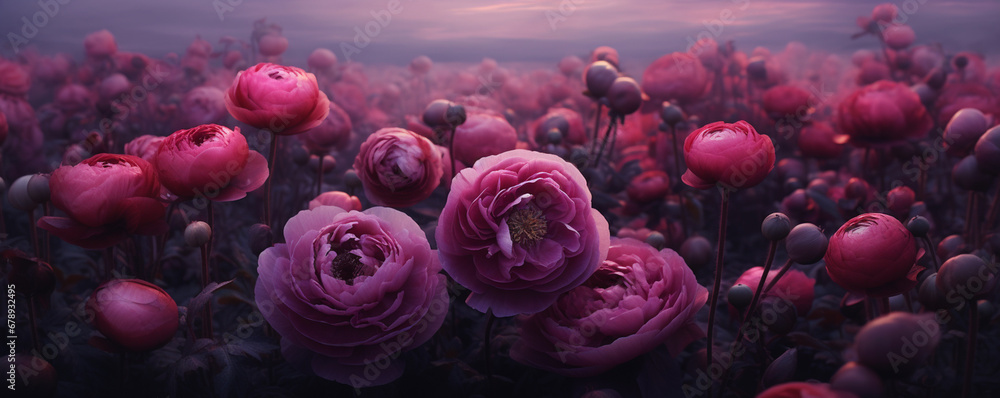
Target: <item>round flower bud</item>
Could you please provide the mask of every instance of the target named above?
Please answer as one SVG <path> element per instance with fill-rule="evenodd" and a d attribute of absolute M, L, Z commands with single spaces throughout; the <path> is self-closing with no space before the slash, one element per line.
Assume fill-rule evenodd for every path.
<path fill-rule="evenodd" d="M 646 237 L 645 242 L 658 250 L 662 250 L 666 245 L 666 239 L 663 234 L 657 231 L 653 231 Z"/>
<path fill-rule="evenodd" d="M 762 233 L 765 238 L 771 241 L 779 241 L 789 235 L 791 228 L 791 221 L 784 213 L 776 212 L 767 216 L 762 223 L 761 228 Z"/>
<path fill-rule="evenodd" d="M 950 258 L 958 254 L 965 253 L 969 251 L 968 247 L 965 244 L 964 238 L 960 235 L 951 235 L 940 241 L 937 247 L 936 252 L 939 258 L 946 259 Z"/>
<path fill-rule="evenodd" d="M 598 98 L 604 97 L 618 77 L 618 71 L 616 67 L 607 61 L 597 61 L 585 67 L 584 76 L 584 82 L 591 97 Z"/>
<path fill-rule="evenodd" d="M 674 127 L 679 123 L 684 120 L 684 116 L 683 112 L 680 107 L 669 102 L 664 100 L 660 113 L 661 120 L 669 126 Z"/>
<path fill-rule="evenodd" d="M 790 258 L 797 263 L 806 265 L 815 263 L 822 259 L 826 252 L 829 243 L 827 238 L 819 227 L 810 223 L 803 223 L 792 228 L 785 240 L 785 244 L 787 253 Z"/>
<path fill-rule="evenodd" d="M 798 366 L 797 353 L 797 349 L 793 348 L 786 351 L 773 361 L 767 368 L 762 376 L 761 383 L 764 387 L 768 387 L 791 381 Z"/>
<path fill-rule="evenodd" d="M 31 176 L 28 183 L 27 189 L 29 197 L 36 203 L 42 203 L 46 202 L 50 199 L 51 193 L 49 185 L 49 176 L 41 174 L 36 174 Z"/>
<path fill-rule="evenodd" d="M 831 377 L 830 382 L 831 388 L 838 391 L 843 391 L 852 393 L 858 396 L 858 398 L 879 398 L 883 397 L 884 391 L 884 386 L 880 376 L 875 372 L 869 368 L 856 362 L 847 362 Z"/>
<path fill-rule="evenodd" d="M 983 171 L 992 174 L 1000 174 L 1000 126 L 996 126 L 986 131 L 978 140 L 974 148 L 974 155 L 978 163 L 979 168 Z"/>
<path fill-rule="evenodd" d="M 944 295 L 937 289 L 937 280 L 938 274 L 934 273 L 926 276 L 918 289 L 918 293 L 917 297 L 919 302 L 927 309 L 934 310 L 947 308 L 949 305 Z"/>
<path fill-rule="evenodd" d="M 14 181 L 8 192 L 8 199 L 14 207 L 23 211 L 31 211 L 36 207 L 37 203 L 33 200 L 29 194 L 29 182 L 33 175 L 26 175 L 20 177 Z"/>
<path fill-rule="evenodd" d="M 990 119 L 980 110 L 973 108 L 964 108 L 956 111 L 946 126 L 943 134 L 944 144 L 947 149 L 947 153 L 956 156 L 965 156 L 972 152 L 980 139 L 990 127 Z"/>
<path fill-rule="evenodd" d="M 699 269 L 708 263 L 712 257 L 712 244 L 705 238 L 701 236 L 692 236 L 685 240 L 681 246 L 679 252 L 689 266 L 694 270 Z"/>
<path fill-rule="evenodd" d="M 335 169 L 337 165 L 336 159 L 330 155 L 324 155 L 322 159 L 323 159 L 323 172 L 326 173 L 331 171 Z M 316 170 L 319 168 L 319 163 L 320 157 L 317 155 L 309 155 L 308 163 L 311 169 Z"/>
<path fill-rule="evenodd" d="M 201 247 L 210 241 L 212 234 L 212 229 L 205 221 L 194 221 L 185 228 L 184 235 L 185 242 L 190 246 L 195 247 Z"/>
<path fill-rule="evenodd" d="M 829 241 L 829 247 L 825 256 L 827 273 L 834 282 L 847 290 L 882 297 L 898 294 L 915 286 L 917 249 L 915 240 L 908 230 L 896 219 L 886 214 L 878 213 L 865 213 L 853 218 L 842 225 Z"/>
<path fill-rule="evenodd" d="M 864 180 L 856 177 L 852 177 L 845 186 L 844 193 L 845 198 L 850 199 L 855 199 L 864 200 L 867 196 L 870 190 L 869 184 Z"/>
<path fill-rule="evenodd" d="M 855 349 L 859 363 L 884 376 L 900 375 L 900 373 L 908 373 L 921 366 L 934 351 L 940 339 L 940 328 L 934 317 L 934 313 L 914 314 L 902 312 L 894 312 L 869 322 L 859 331 L 855 338 Z M 899 361 L 899 358 L 906 358 L 906 361 Z M 915 344 L 918 340 L 923 344 Z"/>
<path fill-rule="evenodd" d="M 752 79 L 758 81 L 763 81 L 767 79 L 767 73 L 766 62 L 764 59 L 757 57 L 753 58 L 755 59 L 751 59 L 746 68 L 748 76 Z"/>
<path fill-rule="evenodd" d="M 549 143 L 554 145 L 558 145 L 562 142 L 563 138 L 563 133 L 557 128 L 551 128 L 547 133 L 546 139 Z"/>
<path fill-rule="evenodd" d="M 993 317 L 996 311 L 996 307 L 988 300 L 979 300 L 977 303 L 978 307 L 977 311 L 979 316 L 979 324 L 981 328 L 988 324 Z"/>
<path fill-rule="evenodd" d="M 179 325 L 178 308 L 175 301 L 162 289 L 148 282 L 135 279 L 114 279 L 103 284 L 97 288 L 87 303 L 87 308 L 95 314 L 93 321 L 95 328 L 111 341 L 129 350 L 136 351 L 146 351 L 162 346 L 172 339 Z"/>
<path fill-rule="evenodd" d="M 952 170 L 952 176 L 953 180 L 957 186 L 963 189 L 972 191 L 985 192 L 991 187 L 994 177 L 984 172 L 979 168 L 977 158 L 973 155 L 968 155 L 956 164 Z"/>
<path fill-rule="evenodd" d="M 727 297 L 728 303 L 732 305 L 742 312 L 750 305 L 754 292 L 752 288 L 744 284 L 738 284 L 733 286 L 728 290 Z"/>
<path fill-rule="evenodd" d="M 916 216 L 907 221 L 906 228 L 916 237 L 926 237 L 930 229 L 930 225 L 929 221 L 925 218 L 921 216 Z"/>
<path fill-rule="evenodd" d="M 606 94 L 609 101 L 609 106 L 612 111 L 620 115 L 626 115 L 631 114 L 638 110 L 643 101 L 643 94 L 638 84 L 635 80 L 629 77 L 619 76 L 613 83 Z"/>
<path fill-rule="evenodd" d="M 252 253 L 258 255 L 266 249 L 270 247 L 274 244 L 274 236 L 271 228 L 264 224 L 259 223 L 251 226 L 249 230 L 250 248 Z"/>
<path fill-rule="evenodd" d="M 937 290 L 948 299 L 958 298 L 966 301 L 985 298 L 995 285 L 997 279 L 994 270 L 988 266 L 984 260 L 972 254 L 961 254 L 946 260 L 937 273 Z"/>
<path fill-rule="evenodd" d="M 362 182 L 357 172 L 353 169 L 349 169 L 344 173 L 343 178 L 344 183 L 347 188 L 351 190 L 355 190 L 362 187 Z"/>

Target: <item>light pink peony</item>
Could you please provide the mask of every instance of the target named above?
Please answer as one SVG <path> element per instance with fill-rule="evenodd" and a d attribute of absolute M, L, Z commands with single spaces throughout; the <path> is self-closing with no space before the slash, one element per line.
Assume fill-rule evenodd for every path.
<path fill-rule="evenodd" d="M 225 93 L 218 88 L 210 86 L 199 86 L 186 93 L 180 105 L 180 113 L 186 125 L 182 127 L 191 127 L 200 125 L 218 123 L 222 121 L 227 116 L 225 97 Z"/>
<path fill-rule="evenodd" d="M 449 303 L 445 276 L 440 274 L 440 265 L 422 230 L 411 218 L 396 210 L 378 207 L 359 212 L 331 206 L 322 206 L 315 209 L 302 211 L 288 221 L 284 228 L 285 243 L 280 243 L 260 253 L 255 299 L 266 320 L 281 336 L 282 353 L 289 362 L 312 370 L 321 377 L 357 387 L 385 384 L 399 377 L 403 372 L 404 362 L 396 359 L 400 353 L 414 348 L 431 338 L 446 318 Z M 373 373 L 365 370 L 374 363 L 379 364 Z"/>
<path fill-rule="evenodd" d="M 664 101 L 678 101 L 684 103 L 696 101 L 702 97 L 711 87 L 707 72 L 699 59 L 691 54 L 675 52 L 661 57 L 648 66 L 642 77 L 642 90 L 656 103 Z"/>
<path fill-rule="evenodd" d="M 472 291 L 466 302 L 473 308 L 483 312 L 491 311 L 499 317 L 539 312 L 555 302 L 559 296 L 584 282 L 598 267 L 606 256 L 610 235 L 607 222 L 599 212 L 591 207 L 591 194 L 581 173 L 575 166 L 553 155 L 523 150 L 512 150 L 499 155 L 482 158 L 471 167 L 463 170 L 453 179 L 448 199 L 439 219 L 436 236 L 443 267 L 457 282 Z"/>
<path fill-rule="evenodd" d="M 13 62 L 0 59 L 0 94 L 4 94 L 13 96 L 22 97 L 26 95 L 31 85 L 31 80 L 26 70 L 20 65 Z"/>
<path fill-rule="evenodd" d="M 362 205 L 358 197 L 349 195 L 347 193 L 339 191 L 328 191 L 321 194 L 309 202 L 309 211 L 321 206 L 335 206 L 348 211 L 362 211 Z"/>
<path fill-rule="evenodd" d="M 588 377 L 597 375 L 666 343 L 673 356 L 680 353 L 687 344 L 705 335 L 695 321 L 695 315 L 704 305 L 708 296 L 707 290 L 698 284 L 691 270 L 677 253 L 670 249 L 656 250 L 648 244 L 632 239 L 614 239 L 610 245 L 607 258 L 596 272 L 582 285 L 564 294 L 550 307 L 542 312 L 518 318 L 520 338 L 509 351 L 512 358 L 527 365 L 573 377 Z"/>
<path fill-rule="evenodd" d="M 84 39 L 84 45 L 87 56 L 91 58 L 101 58 L 113 56 L 117 51 L 117 45 L 114 36 L 107 30 L 102 30 L 88 34 Z"/>
<path fill-rule="evenodd" d="M 227 109 L 234 118 L 259 129 L 264 129 L 279 135 L 292 135 L 301 133 L 320 124 L 329 112 L 329 101 L 326 95 L 319 90 L 315 76 L 298 68 L 266 63 L 260 63 L 238 74 L 234 83 L 226 93 L 225 101 Z"/>
<path fill-rule="evenodd" d="M 124 154 L 138 157 L 151 163 L 155 161 L 155 156 L 161 144 L 166 138 L 162 136 L 146 135 L 142 135 L 125 144 L 124 149 Z"/>

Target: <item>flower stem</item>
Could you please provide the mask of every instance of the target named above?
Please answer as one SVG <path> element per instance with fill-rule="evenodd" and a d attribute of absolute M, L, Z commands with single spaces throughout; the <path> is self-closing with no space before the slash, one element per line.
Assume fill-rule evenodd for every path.
<path fill-rule="evenodd" d="M 966 355 L 965 359 L 962 389 L 962 397 L 966 398 L 971 396 L 972 380 L 972 375 L 974 370 L 975 352 L 978 330 L 978 306 L 976 300 L 969 300 L 965 303 L 969 306 L 969 329 L 967 337 Z"/>
<path fill-rule="evenodd" d="M 210 282 L 209 269 L 209 258 L 208 245 L 207 243 L 201 247 L 201 274 L 201 285 L 203 292 Z M 211 300 L 208 300 L 205 305 L 202 317 L 203 328 L 202 329 L 202 337 L 209 338 L 213 338 L 213 333 Z"/>
<path fill-rule="evenodd" d="M 270 153 L 268 158 L 269 174 L 266 181 L 265 194 L 264 224 L 272 228 L 271 222 L 272 218 L 271 209 L 271 197 L 272 185 L 274 178 L 274 174 L 277 152 L 277 134 L 271 133 Z"/>
<path fill-rule="evenodd" d="M 763 292 L 768 274 L 772 266 L 776 251 L 778 241 L 770 241 L 769 249 L 761 277 L 755 291 L 745 316 L 745 319 L 748 319 L 754 311 Z"/>
<path fill-rule="evenodd" d="M 591 149 L 591 156 L 593 156 L 594 152 L 597 147 L 597 143 L 599 135 L 599 127 L 603 105 L 598 100 L 597 105 L 597 110 L 595 115 L 595 119 L 593 133 L 591 141 L 592 144 Z"/>
<path fill-rule="evenodd" d="M 670 125 L 670 130 L 672 138 L 672 146 L 674 161 L 674 174 L 675 174 L 673 182 L 675 184 L 680 184 L 681 172 L 681 167 L 680 158 L 681 154 L 677 139 L 676 129 L 674 125 Z"/>
<path fill-rule="evenodd" d="M 30 228 L 32 243 L 34 254 L 36 258 L 40 258 L 41 249 L 39 245 L 38 228 L 36 224 L 35 209 L 33 208 L 28 212 L 30 219 Z"/>
<path fill-rule="evenodd" d="M 493 390 L 491 359 L 491 344 L 492 330 L 496 317 L 492 312 L 492 310 L 487 310 L 487 321 L 485 329 L 484 344 L 483 350 L 485 374 L 487 381 L 487 396 L 494 396 Z"/>
<path fill-rule="evenodd" d="M 617 123 L 616 119 L 613 115 L 603 138 L 602 142 L 595 161 L 595 165 L 599 164 L 602 158 L 610 137 L 613 135 L 617 135 Z"/>
<path fill-rule="evenodd" d="M 316 181 L 316 196 L 319 196 L 322 192 L 322 187 L 324 171 L 323 169 L 324 163 L 324 156 L 319 156 L 318 167 Z"/>
<path fill-rule="evenodd" d="M 747 328 L 752 327 L 756 328 L 757 322 L 750 322 L 751 318 L 756 312 L 756 307 L 761 294 L 764 290 L 764 284 L 767 278 L 767 275 L 773 263 L 778 241 L 770 241 L 769 249 L 763 272 L 750 304 L 747 309 L 738 332 L 730 355 L 735 362 L 738 358 L 737 354 L 743 352 L 742 348 L 743 340 Z M 724 395 L 729 384 L 729 375 L 731 366 L 726 368 L 721 381 L 722 382 L 721 393 Z"/>
<path fill-rule="evenodd" d="M 448 147 L 449 153 L 449 167 L 451 171 L 451 180 L 457 175 L 457 171 L 455 166 L 454 157 L 454 150 L 455 136 L 456 128 L 451 126 L 450 130 Z"/>
<path fill-rule="evenodd" d="M 766 293 L 770 291 L 790 268 L 792 264 L 792 260 L 788 259 L 773 279 L 768 283 L 763 292 Z"/>
<path fill-rule="evenodd" d="M 707 362 L 710 367 L 714 362 L 713 351 L 714 335 L 715 317 L 723 269 L 725 241 L 729 202 L 730 189 L 720 186 L 721 200 L 720 218 L 718 236 L 718 248 L 714 282 L 712 293 L 710 300 L 709 313 L 707 343 L 706 354 L 707 352 Z"/>
<path fill-rule="evenodd" d="M 926 247 L 927 254 L 931 259 L 931 263 L 933 267 L 932 271 L 936 273 L 940 266 L 939 261 L 937 257 L 936 250 L 931 241 L 929 237 L 925 236 L 921 238 L 923 242 Z"/>

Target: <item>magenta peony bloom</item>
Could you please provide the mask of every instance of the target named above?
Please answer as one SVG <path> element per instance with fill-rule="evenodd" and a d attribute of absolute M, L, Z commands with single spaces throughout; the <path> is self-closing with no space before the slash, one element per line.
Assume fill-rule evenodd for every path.
<path fill-rule="evenodd" d="M 684 145 L 684 156 L 688 169 L 682 176 L 682 181 L 688 185 L 700 189 L 706 189 L 719 184 L 731 189 L 746 188 L 752 187 L 760 183 L 774 167 L 775 155 L 774 146 L 768 136 L 759 134 L 750 124 L 744 121 L 740 121 L 734 124 L 719 122 L 709 124 L 691 133 L 686 139 Z"/>
<path fill-rule="evenodd" d="M 91 58 L 105 58 L 114 55 L 117 51 L 117 44 L 112 33 L 105 29 L 88 34 L 84 39 L 84 45 L 87 56 Z"/>
<path fill-rule="evenodd" d="M 696 101 L 709 91 L 711 87 L 708 73 L 698 58 L 688 53 L 675 52 L 661 57 L 648 66 L 642 77 L 642 92 L 646 93 L 652 100 L 651 102 L 659 103 L 663 101 L 678 101 L 682 103 L 688 103 Z"/>
<path fill-rule="evenodd" d="M 299 136 L 306 146 L 309 151 L 315 154 L 326 154 L 332 149 L 343 149 L 350 142 L 353 126 L 350 118 L 346 112 L 333 102 L 330 102 L 328 116 L 318 126 L 307 131 L 303 134 Z"/>
<path fill-rule="evenodd" d="M 809 92 L 801 88 L 790 85 L 777 85 L 766 90 L 762 96 L 763 106 L 766 113 L 773 119 L 778 120 L 784 118 L 794 118 L 803 119 L 810 115 L 810 109 L 817 101 L 815 97 Z"/>
<path fill-rule="evenodd" d="M 101 249 L 109 247 L 126 238 L 129 233 L 152 235 L 164 233 L 168 227 L 163 219 L 165 206 L 156 199 L 161 188 L 154 167 L 140 158 L 128 155 L 98 154 L 74 166 L 62 166 L 55 170 L 50 177 L 51 202 L 57 208 L 68 214 L 69 218 L 48 216 L 38 219 L 37 225 L 71 244 L 90 249 Z"/>
<path fill-rule="evenodd" d="M 221 90 L 215 87 L 209 86 L 201 86 L 193 89 L 186 93 L 180 105 L 180 112 L 186 127 L 207 124 L 212 124 L 221 122 L 226 115 L 225 93 Z"/>
<path fill-rule="evenodd" d="M 397 207 L 410 206 L 427 198 L 440 183 L 443 173 L 441 156 L 436 147 L 431 141 L 413 132 L 399 128 L 383 128 L 370 135 L 361 146 L 353 166 L 361 180 L 365 193 L 369 200 L 378 205 Z"/>
<path fill-rule="evenodd" d="M 260 63 L 239 73 L 235 81 L 226 93 L 225 100 L 226 107 L 235 119 L 260 129 L 264 129 L 279 135 L 294 135 L 318 126 L 329 114 L 329 101 L 326 95 L 319 90 L 315 76 L 298 68 L 267 63 Z"/>
<path fill-rule="evenodd" d="M 502 153 L 516 148 L 517 142 L 517 131 L 503 118 L 493 114 L 478 112 L 470 112 L 466 122 L 456 128 L 454 139 L 455 160 L 465 164 L 473 164 L 481 158 Z"/>
<path fill-rule="evenodd" d="M 860 147 L 877 146 L 889 146 L 910 139 L 919 139 L 925 137 L 931 128 L 933 122 L 916 93 L 907 86 L 901 83 L 883 80 L 861 88 L 852 93 L 839 104 L 837 118 L 839 128 L 851 137 L 851 142 Z"/>
<path fill-rule="evenodd" d="M 788 300 L 794 304 L 800 317 L 806 315 L 811 308 L 815 293 L 814 288 L 816 281 L 799 270 L 791 269 L 768 291 L 768 295 L 775 296 Z M 755 293 L 763 273 L 763 267 L 757 266 L 746 270 L 733 284 L 743 284 L 749 287 Z M 772 281 L 778 272 L 769 272 L 765 283 L 765 287 Z M 762 299 L 767 296 L 761 295 Z"/>
<path fill-rule="evenodd" d="M 803 127 L 798 134 L 797 142 L 802 155 L 819 159 L 831 159 L 839 157 L 843 151 L 847 136 L 839 135 L 825 122 L 811 123 Z"/>
<path fill-rule="evenodd" d="M 831 389 L 828 384 L 801 382 L 789 382 L 771 387 L 758 394 L 755 398 L 857 398 L 855 394 L 844 391 L 839 391 Z"/>
<path fill-rule="evenodd" d="M 356 387 L 385 384 L 399 377 L 405 365 L 396 359 L 400 353 L 416 347 L 428 340 L 443 323 L 448 307 L 446 279 L 424 233 L 412 219 L 397 210 L 379 207 L 369 209 L 364 212 L 348 211 L 332 206 L 323 206 L 315 209 L 302 211 L 288 221 L 284 228 L 285 243 L 268 248 L 260 254 L 256 289 L 256 302 L 267 321 L 282 337 L 282 353 L 289 362 L 312 369 L 318 376 Z"/>
<path fill-rule="evenodd" d="M 515 150 L 481 159 L 472 167 L 464 169 L 453 179 L 451 189 L 436 230 L 436 240 L 444 269 L 459 283 L 472 291 L 466 302 L 472 307 L 483 312 L 491 311 L 501 317 L 541 311 L 555 302 L 559 295 L 583 283 L 598 267 L 606 256 L 610 235 L 607 220 L 596 210 L 591 208 L 591 194 L 582 175 L 575 166 L 553 155 L 523 150 Z"/>
<path fill-rule="evenodd" d="M 0 94 L 4 94 L 19 97 L 25 96 L 30 88 L 31 79 L 27 71 L 20 65 L 13 62 L 0 59 Z"/>
<path fill-rule="evenodd" d="M 924 268 L 916 264 L 917 250 L 915 239 L 901 222 L 889 215 L 880 213 L 866 213 L 855 217 L 845 223 L 829 240 L 829 244 L 825 255 L 826 269 L 831 279 L 846 290 L 874 296 L 891 296 L 910 289 L 916 284 L 916 275 Z"/>
<path fill-rule="evenodd" d="M 509 351 L 512 358 L 527 365 L 573 377 L 589 377 L 599 374 L 666 343 L 672 355 L 676 355 L 689 343 L 702 337 L 705 333 L 694 322 L 695 315 L 704 305 L 708 296 L 707 290 L 698 284 L 691 270 L 677 253 L 669 249 L 658 251 L 648 244 L 632 239 L 614 238 L 608 250 L 607 259 L 585 283 L 560 296 L 554 304 L 542 312 L 518 318 L 520 338 Z"/>
<path fill-rule="evenodd" d="M 362 211 L 362 205 L 358 197 L 349 195 L 346 193 L 338 191 L 330 191 L 322 193 L 308 203 L 310 211 L 311 210 L 321 206 L 335 206 L 347 210 Z"/>
<path fill-rule="evenodd" d="M 94 317 L 92 321 L 96 329 L 111 341 L 129 350 L 136 351 L 145 351 L 157 348 L 169 342 L 175 334 L 179 325 L 179 314 L 177 305 L 173 298 L 161 288 L 146 281 L 135 279 L 113 279 L 98 287 L 87 302 L 87 309 Z"/>
<path fill-rule="evenodd" d="M 259 188 L 266 180 L 268 176 L 267 160 L 255 151 L 250 151 L 246 140 L 237 127 L 235 131 L 220 125 L 209 124 L 175 132 L 164 140 L 157 151 L 154 164 L 159 173 L 162 184 L 172 193 L 182 198 L 204 197 L 210 200 L 222 202 L 241 199 L 249 192 Z"/>
<path fill-rule="evenodd" d="M 155 162 L 155 156 L 160 146 L 167 137 L 150 135 L 142 135 L 125 144 L 124 149 L 124 154 L 138 157 L 151 163 Z"/>

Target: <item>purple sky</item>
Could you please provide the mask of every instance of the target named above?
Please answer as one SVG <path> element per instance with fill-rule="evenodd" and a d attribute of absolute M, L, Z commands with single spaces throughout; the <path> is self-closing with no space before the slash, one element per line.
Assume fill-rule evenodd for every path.
<path fill-rule="evenodd" d="M 224 35 L 248 39 L 254 20 L 264 17 L 282 26 L 292 45 L 284 57 L 289 64 L 304 64 L 305 57 L 316 47 L 331 48 L 342 59 L 346 58 L 340 43 L 354 45 L 355 31 L 377 23 L 371 12 L 392 15 L 389 21 L 353 59 L 361 62 L 405 64 L 416 55 L 425 54 L 437 61 L 477 61 L 486 56 L 502 61 L 531 61 L 554 62 L 566 54 L 585 54 L 598 45 L 610 45 L 619 50 L 623 60 L 643 64 L 669 52 L 683 50 L 698 34 L 714 36 L 718 41 L 734 40 L 746 52 L 759 45 L 777 50 L 793 39 L 815 48 L 844 53 L 860 48 L 873 48 L 876 44 L 871 36 L 851 41 L 857 15 L 867 15 L 879 1 L 747 0 L 599 1 L 595 0 L 491 1 L 461 0 L 426 1 L 416 0 L 285 0 L 281 1 L 261 0 L 58 0 L 66 3 L 28 40 L 43 52 L 68 51 L 76 55 L 82 53 L 82 38 L 89 32 L 106 28 L 116 35 L 120 49 L 160 56 L 168 52 L 182 52 L 197 33 L 214 44 Z M 1000 37 L 1000 2 L 993 0 L 895 0 L 917 33 L 917 43 L 941 42 L 947 49 L 979 51 L 993 56 L 997 50 L 995 39 Z M 0 31 L 4 36 L 0 54 L 13 55 L 7 33 L 21 34 L 24 16 L 30 20 L 42 10 L 37 1 L 0 0 Z M 398 2 L 395 15 L 386 10 L 391 2 Z M 730 14 L 730 23 L 724 25 L 716 20 Z M 221 18 L 214 5 L 223 5 Z"/>

